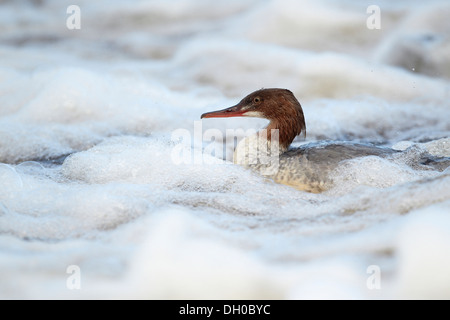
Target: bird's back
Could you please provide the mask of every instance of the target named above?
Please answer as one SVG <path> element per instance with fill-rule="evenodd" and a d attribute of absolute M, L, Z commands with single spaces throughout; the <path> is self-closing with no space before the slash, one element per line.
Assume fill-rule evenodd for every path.
<path fill-rule="evenodd" d="M 365 144 L 358 143 L 336 142 L 322 142 L 320 143 L 313 143 L 293 149 L 287 151 L 280 155 L 278 171 L 270 177 L 276 182 L 288 185 L 304 191 L 318 193 L 330 189 L 333 183 L 330 173 L 343 161 L 360 157 L 372 156 L 387 157 L 398 152 L 392 149 Z"/>

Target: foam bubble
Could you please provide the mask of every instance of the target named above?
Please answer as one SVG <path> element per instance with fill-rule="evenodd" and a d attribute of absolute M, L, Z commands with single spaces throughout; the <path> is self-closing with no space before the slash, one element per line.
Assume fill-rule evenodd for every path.
<path fill-rule="evenodd" d="M 164 102 L 165 97 L 164 86 L 155 88 L 150 84 L 141 82 L 135 78 L 122 78 L 102 76 L 98 73 L 79 68 L 57 68 L 56 70 L 39 72 L 30 77 L 25 77 L 19 81 L 19 86 L 30 87 L 35 94 L 32 98 L 24 99 L 21 92 L 15 92 L 8 97 L 17 104 L 15 109 L 0 120 L 1 126 L 0 133 L 1 141 L 0 161 L 12 163 L 27 160 L 54 158 L 88 148 L 98 143 L 106 137 L 125 133 L 143 135 L 166 128 L 174 128 L 184 121 L 169 121 L 169 111 L 172 107 Z M 27 126 L 27 132 L 21 129 L 25 122 Z M 166 100 L 177 100 L 172 97 Z"/>
<path fill-rule="evenodd" d="M 433 176 L 433 174 L 428 172 L 418 172 L 404 165 L 394 163 L 389 160 L 373 156 L 346 161 L 336 170 L 334 178 L 335 183 L 338 185 L 341 193 L 344 189 L 347 193 L 350 189 L 362 186 L 369 186 L 379 188 L 383 188 L 390 187 L 394 185 L 416 180 L 426 177 Z"/>
<path fill-rule="evenodd" d="M 395 289 L 398 296 L 413 299 L 445 299 L 449 298 L 450 286 L 450 277 L 447 271 L 450 267 L 450 239 L 448 231 L 450 228 L 450 220 L 448 214 L 450 207 L 450 202 L 446 201 L 439 204 L 416 210 L 408 217 L 406 222 L 398 236 L 397 245 L 399 257 L 399 261 L 398 278 Z"/>
<path fill-rule="evenodd" d="M 244 299 L 254 297 L 265 299 L 283 298 L 282 289 L 270 276 L 270 272 L 266 267 L 256 260 L 231 247 L 217 234 L 218 230 L 182 211 L 162 212 L 152 226 L 149 236 L 136 256 L 129 272 L 130 279 L 138 288 L 138 292 L 134 292 L 137 296 L 153 299 L 157 298 L 180 299 L 192 298 L 199 299 L 229 299 L 233 298 Z"/>
<path fill-rule="evenodd" d="M 410 74 L 404 71 L 336 53 L 316 53 L 279 47 L 269 44 L 252 43 L 244 40 L 236 41 L 229 40 L 223 41 L 199 39 L 191 42 L 176 56 L 175 63 L 177 68 L 185 70 L 189 77 L 200 84 L 206 83 L 215 85 L 232 95 L 240 95 L 264 87 L 287 87 L 297 94 L 301 101 L 327 97 L 341 99 L 365 96 L 372 96 L 397 101 L 407 101 L 414 100 L 445 103 L 445 99 L 448 95 L 446 83 L 441 80 Z M 242 74 L 238 83 L 235 79 L 236 74 Z M 221 69 L 222 65 L 227 65 L 227 70 Z M 209 70 L 217 70 L 213 74 Z M 396 85 L 403 82 L 402 86 Z M 263 51 L 264 55 L 258 54 Z"/>

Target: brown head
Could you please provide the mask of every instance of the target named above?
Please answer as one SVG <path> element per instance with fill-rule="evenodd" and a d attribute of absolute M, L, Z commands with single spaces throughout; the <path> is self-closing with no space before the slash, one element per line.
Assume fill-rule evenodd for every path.
<path fill-rule="evenodd" d="M 286 89 L 272 88 L 270 89 L 261 89 L 250 94 L 241 100 L 237 105 L 221 110 L 202 114 L 201 118 L 237 117 L 241 116 L 248 117 L 256 117 L 268 119 L 270 122 L 266 129 L 268 134 L 267 138 L 270 139 L 270 135 L 271 129 L 278 129 L 280 145 L 282 148 L 287 149 L 295 137 L 302 132 L 306 136 L 306 126 L 302 107 L 291 91 Z"/>

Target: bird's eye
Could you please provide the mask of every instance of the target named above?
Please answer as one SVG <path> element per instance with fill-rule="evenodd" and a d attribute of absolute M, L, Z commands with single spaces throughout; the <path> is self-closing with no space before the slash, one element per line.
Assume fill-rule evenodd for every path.
<path fill-rule="evenodd" d="M 255 97 L 253 101 L 254 103 L 258 103 L 262 100 L 258 97 Z"/>

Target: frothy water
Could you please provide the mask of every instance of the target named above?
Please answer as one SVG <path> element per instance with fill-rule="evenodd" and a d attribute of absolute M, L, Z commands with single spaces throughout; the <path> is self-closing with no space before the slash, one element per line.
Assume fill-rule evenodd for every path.
<path fill-rule="evenodd" d="M 428 166 L 418 161 L 425 156 L 450 157 L 450 43 L 449 4 L 444 1 L 414 1 L 380 2 L 381 29 L 369 30 L 366 25 L 368 2 L 337 1 L 216 1 L 213 6 L 209 1 L 81 1 L 5 1 L 0 8 L 0 40 L 0 236 L 0 298 L 183 298 L 187 299 L 414 298 L 450 298 L 450 169 Z M 307 193 L 276 183 L 256 173 L 226 162 L 235 142 L 226 136 L 226 129 L 254 130 L 267 124 L 265 120 L 245 118 L 198 120 L 202 113 L 234 105 L 246 94 L 262 87 L 283 87 L 292 90 L 303 106 L 307 127 L 306 142 L 299 137 L 293 145 L 325 140 L 369 142 L 403 151 L 391 160 L 372 156 L 346 161 L 332 172 L 335 187 L 321 194 Z M 79 31 L 66 28 L 68 5 L 79 5 L 82 19 Z M 204 141 L 202 132 L 213 128 L 223 132 L 222 139 Z M 191 135 L 181 146 L 171 135 L 180 128 Z M 222 157 L 204 151 L 205 146 L 225 145 Z M 193 161 L 174 162 L 174 147 Z"/>

